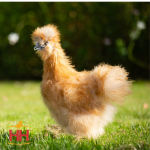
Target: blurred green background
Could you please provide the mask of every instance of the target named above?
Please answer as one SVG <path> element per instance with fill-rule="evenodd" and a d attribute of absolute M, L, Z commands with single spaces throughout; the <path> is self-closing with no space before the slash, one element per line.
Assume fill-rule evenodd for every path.
<path fill-rule="evenodd" d="M 73 63 L 79 72 L 84 69 L 89 70 L 100 63 L 103 62 L 113 65 L 121 65 L 125 67 L 130 74 L 130 79 L 148 79 L 150 66 L 149 61 L 149 3 L 143 2 L 69 2 L 1 2 L 0 5 L 0 74 L 0 80 L 41 80 L 42 74 L 42 63 L 39 57 L 34 53 L 31 37 L 31 33 L 36 28 L 51 23 L 57 25 L 61 35 L 61 45 L 65 50 L 67 55 L 71 56 Z"/>

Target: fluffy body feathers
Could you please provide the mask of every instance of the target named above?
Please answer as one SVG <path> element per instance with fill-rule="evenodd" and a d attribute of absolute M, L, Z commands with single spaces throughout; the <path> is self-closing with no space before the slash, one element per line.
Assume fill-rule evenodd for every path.
<path fill-rule="evenodd" d="M 129 87 L 131 84 L 131 82 L 127 80 L 128 73 L 124 69 L 119 66 L 112 66 L 104 64 L 101 64 L 90 71 L 77 72 L 71 64 L 70 60 L 65 54 L 63 50 L 60 45 L 60 34 L 57 29 L 55 25 L 48 25 L 37 29 L 33 32 L 32 37 L 34 44 L 38 44 L 39 48 L 42 44 L 42 48 L 37 50 L 38 55 L 40 56 L 43 61 L 44 70 L 43 79 L 41 85 L 41 91 L 44 101 L 50 112 L 57 122 L 68 132 L 76 135 L 79 137 L 97 138 L 100 135 L 104 133 L 104 127 L 107 123 L 111 121 L 113 116 L 115 112 L 115 108 L 111 102 L 120 103 L 124 100 L 124 97 L 131 93 Z"/>

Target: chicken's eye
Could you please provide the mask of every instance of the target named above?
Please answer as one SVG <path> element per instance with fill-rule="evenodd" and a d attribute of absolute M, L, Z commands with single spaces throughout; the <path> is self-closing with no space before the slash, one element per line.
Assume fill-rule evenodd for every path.
<path fill-rule="evenodd" d="M 43 44 L 46 45 L 47 45 L 48 41 L 47 41 Z"/>

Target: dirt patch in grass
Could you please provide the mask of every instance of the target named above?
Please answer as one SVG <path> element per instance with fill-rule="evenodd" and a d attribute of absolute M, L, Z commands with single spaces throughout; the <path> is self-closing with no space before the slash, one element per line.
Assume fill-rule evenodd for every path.
<path fill-rule="evenodd" d="M 44 134 L 47 136 L 48 136 L 48 132 L 50 132 L 50 133 L 53 138 L 57 138 L 58 137 L 62 134 L 66 132 L 57 125 L 47 125 L 49 126 L 45 126 L 45 131 L 48 131 Z"/>

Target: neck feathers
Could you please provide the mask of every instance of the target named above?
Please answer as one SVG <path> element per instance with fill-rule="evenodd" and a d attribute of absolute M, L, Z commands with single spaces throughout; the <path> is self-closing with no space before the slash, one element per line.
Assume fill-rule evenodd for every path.
<path fill-rule="evenodd" d="M 43 78 L 45 78 L 53 80 L 61 80 L 65 78 L 70 78 L 68 77 L 72 76 L 76 75 L 77 71 L 73 68 L 75 67 L 71 65 L 71 61 L 70 60 L 65 54 L 62 48 L 61 47 L 57 47 L 53 50 L 55 51 L 45 60 L 43 60 L 44 62 L 44 71 Z"/>

